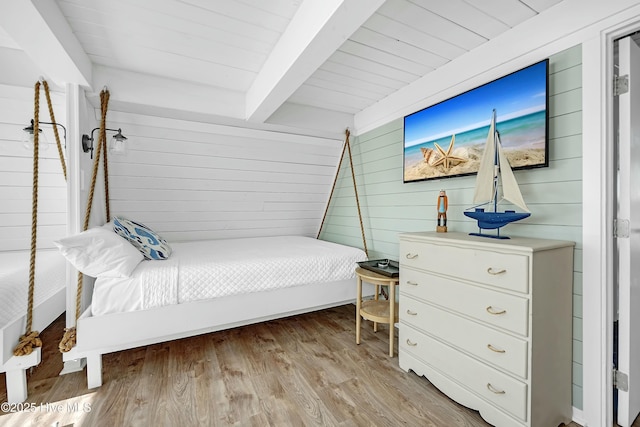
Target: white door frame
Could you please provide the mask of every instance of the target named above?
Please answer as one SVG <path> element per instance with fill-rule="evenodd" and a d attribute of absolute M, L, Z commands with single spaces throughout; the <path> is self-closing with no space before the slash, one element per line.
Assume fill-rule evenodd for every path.
<path fill-rule="evenodd" d="M 583 213 L 583 314 L 583 419 L 585 426 L 611 426 L 613 421 L 612 374 L 613 348 L 613 270 L 613 219 L 614 215 L 613 202 L 614 167 L 613 134 L 615 128 L 613 118 L 613 94 L 614 40 L 640 29 L 640 17 L 635 17 L 599 32 L 599 36 L 583 42 Z M 598 171 L 599 173 L 584 173 L 584 171 Z"/>
<path fill-rule="evenodd" d="M 640 49 L 631 36 L 625 36 L 616 43 L 618 47 L 618 67 L 616 71 L 618 75 L 628 74 L 630 83 L 629 92 L 618 97 L 616 127 L 618 135 L 617 156 L 619 164 L 617 176 L 617 217 L 629 221 L 630 225 L 627 238 L 616 238 L 616 255 L 614 261 L 615 284 L 614 289 L 614 312 L 617 311 L 618 329 L 618 369 L 628 375 L 628 390 L 618 390 L 617 411 L 614 408 L 614 418 L 617 413 L 618 424 L 630 426 L 640 411 L 640 388 L 635 383 L 640 376 L 639 350 L 640 342 L 638 325 L 640 325 L 640 313 L 637 309 L 640 305 L 640 266 L 633 262 L 640 253 L 640 234 L 636 233 L 640 213 L 635 207 L 639 201 L 640 191 L 632 184 L 640 171 L 638 147 L 634 143 L 640 135 L 640 123 L 636 114 L 640 114 L 640 92 L 636 84 L 640 75 Z"/>

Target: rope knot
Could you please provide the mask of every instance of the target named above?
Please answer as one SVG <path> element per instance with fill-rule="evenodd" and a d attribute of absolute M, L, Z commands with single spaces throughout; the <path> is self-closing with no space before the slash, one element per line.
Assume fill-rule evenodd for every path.
<path fill-rule="evenodd" d="M 16 356 L 23 356 L 31 354 L 35 348 L 42 346 L 42 342 L 39 336 L 39 331 L 31 331 L 21 336 L 18 344 L 12 353 Z"/>
<path fill-rule="evenodd" d="M 59 344 L 59 350 L 61 353 L 65 353 L 71 350 L 75 346 L 76 340 L 76 330 L 75 326 L 70 328 L 64 328 L 64 334 Z"/>

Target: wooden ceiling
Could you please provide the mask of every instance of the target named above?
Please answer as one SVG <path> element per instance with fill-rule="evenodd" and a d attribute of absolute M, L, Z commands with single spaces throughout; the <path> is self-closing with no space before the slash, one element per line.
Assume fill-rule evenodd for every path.
<path fill-rule="evenodd" d="M 338 118 L 347 122 L 356 114 L 431 72 L 557 4 L 561 0 L 196 0 L 33 0 L 6 3 L 4 17 L 0 17 L 0 51 L 23 50 L 41 74 L 59 83 L 78 83 L 94 95 L 106 84 L 123 110 L 138 111 L 165 109 L 183 110 L 214 117 L 258 123 L 287 122 L 286 117 L 303 111 L 319 118 Z M 168 100 L 158 101 L 157 91 L 164 91 Z M 24 25 L 25 15 L 31 25 Z"/>

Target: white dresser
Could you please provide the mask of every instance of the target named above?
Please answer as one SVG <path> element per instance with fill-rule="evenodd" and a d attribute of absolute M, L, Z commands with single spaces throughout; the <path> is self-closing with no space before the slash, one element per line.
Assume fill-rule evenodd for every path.
<path fill-rule="evenodd" d="M 519 426 L 552 427 L 571 421 L 572 359 L 572 316 L 573 242 L 524 238 L 501 240 L 470 236 L 460 233 L 425 233 L 400 234 L 399 364 L 402 369 L 422 375 L 455 401 L 479 411 L 488 422 L 496 426 Z"/>

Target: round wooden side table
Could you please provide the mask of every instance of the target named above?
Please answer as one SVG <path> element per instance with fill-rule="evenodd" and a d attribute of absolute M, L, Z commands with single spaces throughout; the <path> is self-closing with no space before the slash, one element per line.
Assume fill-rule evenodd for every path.
<path fill-rule="evenodd" d="M 374 322 L 374 331 L 377 332 L 377 323 L 382 323 L 389 324 L 389 356 L 394 357 L 394 325 L 398 320 L 398 304 L 395 300 L 395 287 L 399 282 L 399 278 L 386 276 L 372 271 L 357 267 L 355 271 L 357 278 L 356 320 L 356 344 L 360 344 L 361 328 L 362 317 L 373 322 Z M 375 285 L 375 295 L 374 300 L 362 301 L 362 281 Z M 388 286 L 389 290 L 389 300 L 379 300 L 380 286 Z"/>

